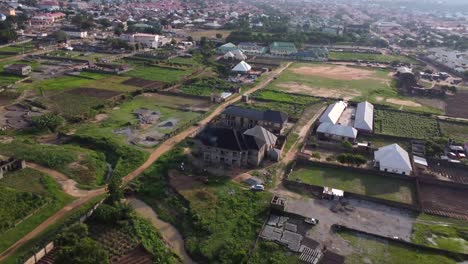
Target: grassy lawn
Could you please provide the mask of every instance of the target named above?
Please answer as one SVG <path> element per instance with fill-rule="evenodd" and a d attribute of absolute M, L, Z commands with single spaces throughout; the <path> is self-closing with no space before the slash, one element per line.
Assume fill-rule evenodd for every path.
<path fill-rule="evenodd" d="M 6 174 L 4 179 L 0 180 L 0 187 L 37 195 L 44 197 L 48 201 L 41 209 L 25 220 L 16 226 L 0 234 L 0 252 L 3 251 L 29 232 L 42 222 L 64 206 L 72 201 L 73 198 L 62 192 L 58 184 L 49 176 L 37 171 L 28 168 L 22 170 Z M 15 203 L 9 203 L 8 206 L 11 207 L 16 208 Z M 5 208 L 6 204 L 1 206 Z M 5 218 L 0 221 L 4 222 Z"/>
<path fill-rule="evenodd" d="M 256 249 L 252 255 L 252 257 L 248 260 L 248 264 L 266 264 L 277 263 L 298 264 L 302 262 L 299 259 L 299 255 L 295 253 L 289 251 L 284 247 L 273 242 L 259 240 Z"/>
<path fill-rule="evenodd" d="M 306 105 L 315 102 L 319 101 L 320 99 L 312 97 L 296 95 L 278 91 L 265 89 L 261 89 L 253 93 L 252 92 L 252 97 L 261 99 L 270 100 L 287 103 L 302 104 Z"/>
<path fill-rule="evenodd" d="M 344 190 L 350 192 L 393 201 L 410 204 L 414 203 L 414 186 L 409 182 L 402 180 L 392 178 L 388 178 L 375 175 L 362 174 L 348 171 L 344 169 L 338 169 L 313 166 L 305 166 L 294 169 L 296 170 L 289 176 L 289 180 L 298 180 L 305 183 L 320 186 L 326 186 Z"/>
<path fill-rule="evenodd" d="M 436 119 L 429 116 L 424 116 L 413 113 L 376 109 L 374 116 L 375 122 L 374 128 L 376 134 L 381 134 L 404 137 L 422 139 L 427 139 L 440 136 Z"/>
<path fill-rule="evenodd" d="M 68 145 L 53 145 L 37 144 L 30 142 L 21 142 L 17 140 L 11 143 L 5 144 L 0 144 L 0 152 L 2 155 L 14 157 L 28 161 L 37 163 L 48 168 L 55 169 L 74 179 L 80 184 L 89 188 L 93 188 L 104 184 L 104 177 L 107 171 L 104 155 L 94 151 L 76 146 Z"/>
<path fill-rule="evenodd" d="M 203 78 L 195 78 L 188 81 L 183 84 L 180 89 L 184 94 L 204 96 L 208 97 L 215 92 L 219 93 L 224 92 L 229 92 L 235 86 L 229 82 L 222 79 L 217 78 L 213 77 L 205 77 Z"/>
<path fill-rule="evenodd" d="M 468 222 L 464 221 L 429 215 L 425 214 L 421 214 L 417 219 L 416 223 L 413 226 L 412 241 L 422 245 L 463 253 L 468 253 Z"/>
<path fill-rule="evenodd" d="M 351 255 L 346 256 L 345 263 L 348 264 L 374 263 L 385 264 L 404 263 L 421 264 L 455 264 L 456 261 L 448 257 L 427 252 L 411 249 L 401 244 L 387 241 L 346 231 L 343 231 L 339 233 L 342 238 L 347 241 L 354 250 Z"/>
<path fill-rule="evenodd" d="M 446 137 L 452 138 L 460 142 L 461 143 L 467 142 L 468 140 L 468 123 L 458 122 L 454 122 L 438 120 L 441 130 L 442 134 Z"/>
<path fill-rule="evenodd" d="M 296 141 L 298 140 L 299 136 L 297 133 L 293 132 L 291 132 L 291 133 L 287 138 L 285 143 L 284 143 L 285 145 L 283 149 L 283 153 L 287 153 L 291 148 Z"/>
<path fill-rule="evenodd" d="M 419 64 L 417 61 L 411 58 L 405 56 L 397 55 L 372 54 L 368 53 L 363 53 L 341 52 L 330 52 L 329 55 L 329 59 L 336 60 L 358 60 L 376 62 L 382 62 L 389 63 L 393 61 L 397 61 L 414 64 Z"/>

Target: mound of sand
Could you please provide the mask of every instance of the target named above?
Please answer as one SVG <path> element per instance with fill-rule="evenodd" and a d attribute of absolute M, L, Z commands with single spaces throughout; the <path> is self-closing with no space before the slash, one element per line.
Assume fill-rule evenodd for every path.
<path fill-rule="evenodd" d="M 291 69 L 295 73 L 300 75 L 315 76 L 323 77 L 332 79 L 341 80 L 350 80 L 373 79 L 377 79 L 373 76 L 374 72 L 370 70 L 363 69 L 352 67 L 332 65 L 324 65 L 322 66 L 303 66 Z"/>

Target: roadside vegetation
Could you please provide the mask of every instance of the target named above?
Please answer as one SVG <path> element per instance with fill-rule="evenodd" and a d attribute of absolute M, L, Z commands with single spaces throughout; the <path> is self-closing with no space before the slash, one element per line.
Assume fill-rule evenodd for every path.
<path fill-rule="evenodd" d="M 0 238 L 0 252 L 2 252 L 64 206 L 74 199 L 61 191 L 60 187 L 51 177 L 33 169 L 26 168 L 18 171 L 6 173 L 0 183 L 0 204 L 3 204 L 0 208 Z"/>

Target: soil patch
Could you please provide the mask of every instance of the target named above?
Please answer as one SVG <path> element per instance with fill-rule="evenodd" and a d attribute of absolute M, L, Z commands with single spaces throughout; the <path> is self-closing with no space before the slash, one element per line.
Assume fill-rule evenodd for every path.
<path fill-rule="evenodd" d="M 445 100 L 446 104 L 446 114 L 450 116 L 464 118 L 468 118 L 468 109 L 465 105 L 468 100 L 468 91 L 458 91 L 455 95 L 451 95 L 447 96 Z"/>
<path fill-rule="evenodd" d="M 346 100 L 349 100 L 357 96 L 359 96 L 362 94 L 359 92 L 354 90 L 352 91 L 348 90 L 323 88 L 313 87 L 293 82 L 288 82 L 284 83 L 281 83 L 277 85 L 288 90 L 284 92 L 298 93 L 316 96 L 325 97 L 338 98 L 342 98 Z"/>
<path fill-rule="evenodd" d="M 436 212 L 440 212 L 448 214 L 453 214 L 463 216 L 468 219 L 468 198 L 466 194 L 466 190 L 447 187 L 441 186 L 425 183 L 420 183 L 420 187 L 421 203 L 424 209 L 429 210 Z"/>
<path fill-rule="evenodd" d="M 339 80 L 350 80 L 373 79 L 381 79 L 373 77 L 374 72 L 369 70 L 352 67 L 331 65 L 329 66 L 303 66 L 291 69 L 291 71 L 297 74 L 311 76 L 317 76 L 322 77 Z"/>
<path fill-rule="evenodd" d="M 68 92 L 68 93 L 78 95 L 90 97 L 93 97 L 101 99 L 110 99 L 115 97 L 121 94 L 121 92 L 114 91 L 101 89 L 91 88 L 77 88 Z"/>
<path fill-rule="evenodd" d="M 100 122 L 105 120 L 109 117 L 108 116 L 107 114 L 97 114 L 95 117 L 94 123 Z"/>
<path fill-rule="evenodd" d="M 418 103 L 410 101 L 397 99 L 393 98 L 389 98 L 385 100 L 387 101 L 386 102 L 403 106 L 414 107 L 421 107 L 422 105 Z"/>
<path fill-rule="evenodd" d="M 153 81 L 142 79 L 141 78 L 133 77 L 121 83 L 123 84 L 137 87 L 141 88 L 154 89 L 159 89 L 163 88 L 166 84 L 162 82 L 157 81 Z"/>

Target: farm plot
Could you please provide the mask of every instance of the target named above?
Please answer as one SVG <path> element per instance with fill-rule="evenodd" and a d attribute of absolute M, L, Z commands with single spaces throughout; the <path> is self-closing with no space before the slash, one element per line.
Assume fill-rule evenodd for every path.
<path fill-rule="evenodd" d="M 51 177 L 31 169 L 27 168 L 25 169 L 5 174 L 3 179 L 0 182 L 0 223 L 0 251 L 4 250 L 11 245 L 68 203 L 73 199 L 61 191 L 60 188 Z"/>
<path fill-rule="evenodd" d="M 414 193 L 414 188 L 415 188 L 411 182 L 393 178 L 383 177 L 376 175 L 358 173 L 352 172 L 342 169 L 338 169 L 315 166 L 302 166 L 295 169 L 295 170 L 289 177 L 290 180 L 297 180 L 304 183 L 319 186 L 326 186 L 344 190 L 350 192 L 393 201 L 410 204 L 413 204 L 415 200 Z"/>
<path fill-rule="evenodd" d="M 462 216 L 468 219 L 468 198 L 466 194 L 466 190 L 447 187 L 426 183 L 420 182 L 420 189 L 421 205 L 425 211 L 429 211 L 433 214 L 439 214 L 449 216 L 453 215 Z"/>
<path fill-rule="evenodd" d="M 465 105 L 468 100 L 468 91 L 463 90 L 459 90 L 456 95 L 448 96 L 447 96 L 445 100 L 446 104 L 446 114 L 450 116 L 464 118 L 468 118 L 468 109 Z"/>
<path fill-rule="evenodd" d="M 192 95 L 204 96 L 209 97 L 212 93 L 216 92 L 220 93 L 221 92 L 230 92 L 234 89 L 235 85 L 232 84 L 228 81 L 213 77 L 202 77 L 198 78 L 191 79 L 185 82 L 179 89 L 182 93 Z"/>
<path fill-rule="evenodd" d="M 154 96 L 145 94 L 136 97 L 131 101 L 126 102 L 122 104 L 117 108 L 107 113 L 107 119 L 99 124 L 91 124 L 83 125 L 78 128 L 78 132 L 89 133 L 108 136 L 113 135 L 119 139 L 122 143 L 126 143 L 144 147 L 153 147 L 176 131 L 197 119 L 201 115 L 200 109 L 189 108 L 190 104 L 189 100 L 179 101 L 180 97 L 160 96 Z M 200 101 L 194 100 L 193 105 L 205 106 L 206 103 L 200 105 Z M 161 102 L 157 99 L 161 99 Z"/>
<path fill-rule="evenodd" d="M 457 263 L 454 259 L 428 251 L 413 249 L 404 244 L 377 238 L 349 231 L 339 231 L 339 235 L 349 244 L 352 249 L 352 253 L 345 258 L 345 263 L 348 264 L 375 263 L 385 264 L 402 263 L 425 264 L 453 264 Z"/>
<path fill-rule="evenodd" d="M 390 72 L 386 70 L 372 69 L 334 65 L 318 64 L 296 63 L 282 73 L 280 77 L 268 86 L 269 89 L 280 91 L 325 97 L 330 97 L 350 99 L 357 98 L 363 98 L 369 101 L 376 101 L 377 97 L 391 98 L 397 96 L 397 90 L 391 77 Z"/>
<path fill-rule="evenodd" d="M 72 51 L 58 50 L 46 54 L 47 56 L 54 57 L 63 58 L 74 59 L 87 60 L 94 61 L 98 61 L 112 55 L 108 54 L 92 52 L 88 52 Z"/>
<path fill-rule="evenodd" d="M 168 68 L 141 64 L 135 64 L 134 69 L 126 73 L 125 72 L 125 76 L 134 77 L 150 81 L 157 81 L 165 83 L 172 83 L 178 81 L 184 77 L 188 76 L 194 72 L 194 68 L 189 68 L 185 70 Z"/>
<path fill-rule="evenodd" d="M 438 128 L 436 119 L 429 116 L 413 113 L 390 110 L 377 109 L 375 112 L 374 123 L 375 133 L 380 134 L 402 137 L 421 139 L 426 139 L 441 136 Z"/>
<path fill-rule="evenodd" d="M 306 105 L 315 102 L 319 101 L 321 99 L 308 96 L 299 95 L 288 93 L 272 90 L 264 89 L 260 89 L 250 95 L 254 98 L 279 102 L 295 104 L 299 104 Z"/>
<path fill-rule="evenodd" d="M 165 83 L 158 81 L 152 81 L 139 78 L 135 77 L 133 77 L 123 82 L 123 84 L 137 87 L 145 89 L 160 89 L 166 86 L 166 83 Z"/>
<path fill-rule="evenodd" d="M 462 122 L 458 122 L 446 121 L 438 120 L 442 134 L 446 137 L 454 139 L 460 142 L 461 143 L 468 142 L 468 123 Z"/>
<path fill-rule="evenodd" d="M 376 54 L 366 53 L 341 52 L 329 52 L 329 59 L 332 60 L 358 61 L 359 60 L 367 62 L 377 62 L 390 63 L 394 61 L 397 61 L 405 63 L 415 64 L 419 64 L 419 62 L 411 58 L 405 56 L 397 55 Z"/>

